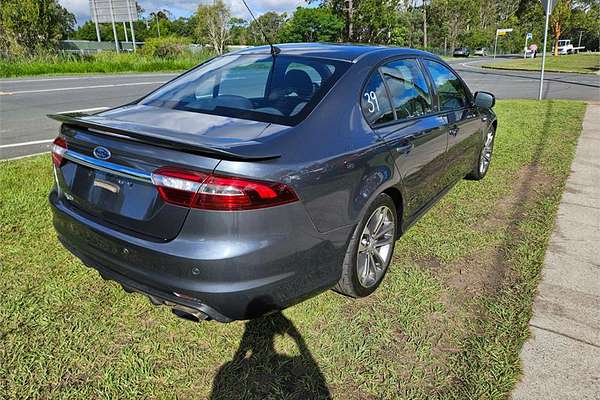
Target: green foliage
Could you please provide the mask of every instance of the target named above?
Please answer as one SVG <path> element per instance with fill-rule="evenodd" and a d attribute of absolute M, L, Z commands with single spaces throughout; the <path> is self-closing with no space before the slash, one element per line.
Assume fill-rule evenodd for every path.
<path fill-rule="evenodd" d="M 166 58 L 171 59 L 180 57 L 184 55 L 184 53 L 189 52 L 189 46 L 192 41 L 188 38 L 172 36 L 163 36 L 159 38 L 150 38 L 146 40 L 142 49 L 142 54 L 147 56 L 161 58 Z"/>
<path fill-rule="evenodd" d="M 236 45 L 244 45 L 250 42 L 248 30 L 249 22 L 242 18 L 237 18 L 235 17 L 230 19 L 229 23 L 230 29 L 230 33 L 229 44 Z"/>
<path fill-rule="evenodd" d="M 532 32 L 534 43 L 541 47 L 544 24 L 544 14 L 539 0 L 353 0 L 351 13 L 347 8 L 348 4 L 345 0 L 307 0 L 318 7 L 300 7 L 291 15 L 270 11 L 258 16 L 259 23 L 269 40 L 283 42 L 341 41 L 395 45 L 420 48 L 426 46 L 430 50 L 451 52 L 452 48 L 460 45 L 493 48 L 496 28 L 513 28 L 514 32 L 499 38 L 498 49 L 500 53 L 523 51 L 525 33 Z M 51 50 L 60 38 L 96 40 L 95 24 L 88 21 L 72 33 L 74 18 L 54 0 L 1 0 L 0 5 L 0 51 L 2 56 L 22 56 Z M 267 42 L 255 21 L 231 17 L 231 10 L 223 0 L 218 0 L 214 4 L 202 3 L 191 17 L 173 19 L 167 10 L 159 10 L 151 13 L 143 20 L 134 22 L 137 41 L 142 41 L 161 36 L 175 36 L 189 38 L 197 43 L 212 46 L 218 54 L 224 51 L 227 44 L 240 45 L 261 45 Z M 600 29 L 600 2 L 596 0 L 560 0 L 553 13 L 550 34 L 551 41 L 559 38 L 570 39 L 576 44 L 581 33 L 582 45 L 591 50 L 599 48 L 598 33 Z M 112 24 L 100 24 L 100 33 L 102 41 L 113 41 Z M 125 40 L 122 24 L 117 24 L 118 41 Z M 425 25 L 427 25 L 427 40 L 425 40 Z"/>
<path fill-rule="evenodd" d="M 291 19 L 287 21 L 279 33 L 278 38 L 280 42 L 337 42 L 342 39 L 344 24 L 343 20 L 339 17 L 335 15 L 328 8 L 308 8 L 298 7 L 294 13 Z"/>
<path fill-rule="evenodd" d="M 141 55 L 141 51 L 137 53 L 126 53 L 104 52 L 83 56 L 76 54 L 62 55 L 49 55 L 6 60 L 0 60 L 0 77 L 12 77 L 32 75 L 59 74 L 84 73 L 148 72 L 167 71 L 180 71 L 189 69 L 213 56 L 213 53 L 206 51 L 194 54 L 187 52 L 176 58 L 153 57 Z"/>
<path fill-rule="evenodd" d="M 225 45 L 229 37 L 229 23 L 231 19 L 231 12 L 228 6 L 221 0 L 217 0 L 210 4 L 199 4 L 196 14 L 196 19 L 195 36 L 199 43 L 211 45 L 214 50 L 217 54 L 222 54 L 225 50 Z"/>
<path fill-rule="evenodd" d="M 268 41 L 273 42 L 277 41 L 278 34 L 286 21 L 287 17 L 286 13 L 278 14 L 280 13 L 270 11 L 261 15 L 257 18 L 258 22 L 252 20 L 250 23 L 247 30 L 247 44 L 252 45 L 260 45 L 267 44 Z M 267 41 L 264 36 L 266 36 Z"/>
<path fill-rule="evenodd" d="M 30 55 L 56 48 L 60 39 L 65 39 L 73 30 L 75 23 L 75 16 L 59 4 L 57 0 L 1 0 L 0 5 L 0 57 L 5 58 L 26 55 Z"/>

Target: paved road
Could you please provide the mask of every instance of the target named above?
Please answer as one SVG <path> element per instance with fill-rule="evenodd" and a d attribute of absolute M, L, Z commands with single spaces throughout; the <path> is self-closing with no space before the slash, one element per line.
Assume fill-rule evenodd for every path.
<path fill-rule="evenodd" d="M 46 77 L 18 79 L 0 79 L 0 159 L 11 158 L 48 151 L 49 141 L 56 136 L 59 124 L 47 118 L 46 114 L 66 111 L 92 109 L 99 107 L 111 107 L 126 103 L 140 97 L 177 74 L 132 74 L 56 77 L 52 78 Z"/>
<path fill-rule="evenodd" d="M 450 64 L 457 70 L 473 91 L 486 90 L 492 92 L 500 99 L 514 98 L 537 99 L 539 88 L 539 72 L 525 71 L 509 71 L 480 68 L 480 64 L 489 64 L 492 60 L 488 57 L 483 58 L 470 58 L 466 60 L 451 60 Z M 545 73 L 544 98 L 549 99 L 571 99 L 596 101 L 600 100 L 600 75 L 590 74 L 560 73 Z"/>
<path fill-rule="evenodd" d="M 0 79 L 0 159 L 12 158 L 47 151 L 52 138 L 56 136 L 58 124 L 45 116 L 49 113 L 116 106 L 134 100 L 168 80 L 176 74 L 134 74 L 28 78 L 20 79 Z M 476 65 L 485 62 L 489 62 L 489 58 L 454 59 L 451 62 L 467 82 L 472 90 L 487 90 L 496 94 L 498 98 L 537 98 L 538 74 L 531 72 L 502 71 L 481 69 Z M 600 100 L 600 75 L 562 74 L 548 74 L 546 88 L 547 98 L 562 98 L 592 100 Z"/>

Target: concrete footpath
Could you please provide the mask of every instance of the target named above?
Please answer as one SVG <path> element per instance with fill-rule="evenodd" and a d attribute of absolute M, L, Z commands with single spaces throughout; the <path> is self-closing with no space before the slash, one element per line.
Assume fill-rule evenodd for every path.
<path fill-rule="evenodd" d="M 523 347 L 521 354 L 524 370 L 524 375 L 511 396 L 514 400 L 555 399 L 600 399 L 600 103 L 590 103 L 587 108 L 583 125 L 583 131 L 578 143 L 576 154 L 560 205 L 554 230 L 551 237 L 542 272 L 543 276 L 534 305 L 534 314 L 530 324 L 532 336 Z"/>

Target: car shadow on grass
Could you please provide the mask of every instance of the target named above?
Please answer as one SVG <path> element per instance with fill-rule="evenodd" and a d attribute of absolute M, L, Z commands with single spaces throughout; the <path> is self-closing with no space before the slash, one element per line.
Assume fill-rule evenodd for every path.
<path fill-rule="evenodd" d="M 280 312 L 277 313 L 246 322 L 245 330 L 238 349 L 232 359 L 223 365 L 219 370 L 213 382 L 212 392 L 209 399 L 213 400 L 230 399 L 265 399 L 270 398 L 303 399 L 331 399 L 331 395 L 327 387 L 325 379 L 302 337 L 292 322 Z M 275 339 L 277 335 L 282 337 L 288 335 L 294 342 L 298 350 L 294 356 L 278 353 L 275 348 Z"/>

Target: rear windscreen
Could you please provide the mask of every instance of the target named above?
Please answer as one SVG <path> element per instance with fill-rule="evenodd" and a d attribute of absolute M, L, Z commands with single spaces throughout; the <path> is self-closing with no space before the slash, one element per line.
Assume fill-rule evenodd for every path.
<path fill-rule="evenodd" d="M 231 54 L 216 58 L 179 77 L 141 100 L 140 104 L 144 105 L 247 119 L 289 125 L 296 125 L 306 116 L 349 66 L 348 62 L 297 56 L 279 55 L 275 57 L 268 55 L 251 55 Z"/>

